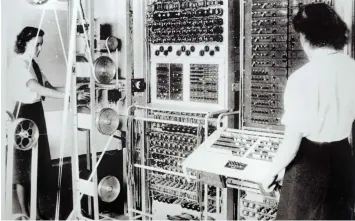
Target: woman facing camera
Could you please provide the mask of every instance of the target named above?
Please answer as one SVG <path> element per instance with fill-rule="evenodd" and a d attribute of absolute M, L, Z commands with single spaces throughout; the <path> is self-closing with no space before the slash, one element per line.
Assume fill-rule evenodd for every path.
<path fill-rule="evenodd" d="M 293 23 L 294 28 L 299 35 L 302 46 L 309 59 L 308 63 L 295 72 L 289 77 L 284 94 L 284 115 L 281 122 L 285 125 L 285 135 L 272 167 L 263 184 L 265 188 L 269 188 L 276 175 L 286 168 L 278 209 L 277 219 L 282 220 L 290 219 L 295 220 L 329 219 L 346 220 L 351 219 L 354 205 L 353 198 L 353 176 L 352 151 L 348 140 L 355 116 L 355 61 L 342 52 L 348 40 L 348 30 L 346 24 L 330 6 L 322 3 L 316 3 L 303 6 L 294 18 Z"/>

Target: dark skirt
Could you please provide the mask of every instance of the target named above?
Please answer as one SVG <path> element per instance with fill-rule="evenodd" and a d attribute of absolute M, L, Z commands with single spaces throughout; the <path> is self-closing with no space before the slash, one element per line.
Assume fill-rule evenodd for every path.
<path fill-rule="evenodd" d="M 315 143 L 303 137 L 298 153 L 295 158 L 287 168 L 283 182 L 277 216 L 276 220 L 322 220 L 326 219 L 331 220 L 348 220 L 352 218 L 352 209 L 354 205 L 353 198 L 353 172 L 352 151 L 348 139 L 329 143 Z"/>
<path fill-rule="evenodd" d="M 39 189 L 45 188 L 49 183 L 49 177 L 52 171 L 51 160 L 46 124 L 45 117 L 43 109 L 42 102 L 38 102 L 31 104 L 21 104 L 19 113 L 18 118 L 22 118 L 29 119 L 35 122 L 39 130 L 38 151 L 38 185 Z M 31 180 L 31 161 L 32 151 L 23 151 L 14 149 L 14 159 L 13 184 L 29 184 Z M 16 105 L 14 112 L 14 116 L 16 116 L 18 105 Z"/>

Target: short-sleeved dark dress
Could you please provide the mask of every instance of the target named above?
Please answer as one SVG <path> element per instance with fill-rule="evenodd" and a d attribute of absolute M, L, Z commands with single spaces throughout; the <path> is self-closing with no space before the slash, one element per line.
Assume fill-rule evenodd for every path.
<path fill-rule="evenodd" d="M 24 118 L 29 119 L 35 122 L 39 130 L 38 151 L 38 188 L 39 192 L 45 191 L 48 187 L 50 182 L 50 176 L 52 167 L 51 163 L 51 159 L 48 139 L 47 134 L 46 122 L 42 103 L 41 101 L 30 104 L 26 104 L 18 102 L 17 103 L 14 110 L 14 116 L 16 116 L 19 107 L 19 110 L 18 118 Z M 29 184 L 31 180 L 31 151 L 23 151 L 14 149 L 14 157 L 13 184 Z M 38 81 L 42 86 L 44 84 L 40 69 L 37 63 L 33 59 L 32 62 L 33 69 L 37 77 Z"/>

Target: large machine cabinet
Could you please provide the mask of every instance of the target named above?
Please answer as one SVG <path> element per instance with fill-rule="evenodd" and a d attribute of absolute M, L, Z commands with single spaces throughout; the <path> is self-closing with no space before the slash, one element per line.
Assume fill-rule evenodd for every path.
<path fill-rule="evenodd" d="M 239 83 L 240 78 L 239 67 L 239 11 L 239 1 L 225 0 L 197 0 L 179 1 L 147 0 L 140 3 L 133 3 L 134 52 L 135 72 L 145 78 L 147 85 L 146 101 L 144 105 L 133 106 L 130 112 L 131 120 L 127 123 L 131 141 L 127 143 L 127 151 L 132 154 L 128 158 L 129 165 L 128 177 L 133 177 L 128 181 L 129 195 L 129 210 L 131 219 L 188 219 L 232 219 L 233 212 L 229 202 L 231 198 L 227 189 L 217 185 L 202 182 L 194 171 L 190 171 L 194 178 L 192 182 L 186 178 L 182 170 L 181 164 L 217 127 L 218 115 L 222 113 L 239 113 Z M 230 115 L 230 120 L 224 120 L 223 124 L 232 126 L 240 124 L 238 115 Z"/>
<path fill-rule="evenodd" d="M 292 19 L 301 5 L 314 2 L 324 2 L 334 8 L 343 18 L 351 29 L 353 1 L 324 1 L 278 0 L 273 1 L 259 0 L 251 0 L 249 1 L 240 1 L 240 70 L 241 94 L 240 125 L 239 130 L 228 128 L 224 126 L 220 127 L 183 162 L 186 177 L 190 176 L 187 170 L 192 169 L 204 174 L 216 174 L 215 179 L 220 179 L 229 188 L 237 189 L 238 195 L 234 201 L 235 209 L 234 218 L 240 220 L 246 219 L 259 220 L 272 220 L 276 218 L 279 192 L 265 193 L 259 184 L 262 180 L 279 148 L 284 128 L 281 124 L 281 119 L 283 112 L 283 94 L 288 77 L 296 70 L 306 63 L 308 59 L 302 49 L 299 39 L 292 26 Z M 349 53 L 351 46 L 351 41 L 349 47 L 345 49 L 343 53 Z M 213 165 L 208 162 L 214 161 Z"/>

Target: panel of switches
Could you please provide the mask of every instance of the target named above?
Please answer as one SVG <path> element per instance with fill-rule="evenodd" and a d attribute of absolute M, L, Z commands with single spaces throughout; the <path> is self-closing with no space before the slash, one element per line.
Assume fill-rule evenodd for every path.
<path fill-rule="evenodd" d="M 222 151 L 231 151 L 231 155 L 242 157 L 246 157 L 259 160 L 272 161 L 278 149 L 281 144 L 281 138 L 269 137 L 260 135 L 256 135 L 237 133 L 223 132 L 219 138 L 213 143 L 211 147 L 219 149 Z M 239 169 L 242 170 L 247 166 L 242 163 L 233 161 L 229 161 L 226 165 L 226 167 Z M 269 110 L 267 107 L 265 110 Z"/>
<path fill-rule="evenodd" d="M 258 136 L 256 136 L 241 134 L 223 133 L 218 139 L 212 146 L 212 148 L 216 148 L 224 150 L 231 151 L 232 154 L 236 156 L 244 156 L 248 149 L 252 147 L 257 141 L 259 139 Z"/>
<path fill-rule="evenodd" d="M 179 1 L 171 0 L 167 1 L 163 0 L 155 0 L 150 6 L 150 10 L 147 16 L 148 18 L 149 41 L 153 44 L 180 43 L 192 43 L 215 42 L 223 42 L 224 24 L 223 18 L 224 10 L 221 6 L 223 5 L 224 1 L 220 0 L 195 0 Z"/>
<path fill-rule="evenodd" d="M 251 153 L 246 157 L 259 160 L 269 161 L 271 162 L 275 156 L 278 149 L 281 143 L 281 139 L 263 138 L 265 137 L 261 138 L 260 139 L 258 143 Z"/>
<path fill-rule="evenodd" d="M 163 63 L 165 64 L 159 63 L 161 64 L 157 64 L 156 70 L 157 80 L 157 97 L 158 99 L 167 100 L 182 100 L 183 98 L 183 65 L 181 64 L 169 64 Z"/>
<path fill-rule="evenodd" d="M 218 103 L 218 78 L 219 66 L 216 64 L 190 64 L 190 101 L 198 102 L 211 103 Z"/>
<path fill-rule="evenodd" d="M 185 159 L 194 151 L 203 140 L 205 131 L 201 126 L 201 128 L 179 125 L 177 124 L 149 123 L 145 130 L 145 138 L 147 144 L 146 161 L 146 165 L 158 170 L 149 171 L 147 179 L 149 195 L 153 203 L 153 207 L 159 209 L 163 203 L 169 209 L 167 216 L 172 209 L 177 213 L 182 212 L 186 212 L 197 215 L 204 210 L 204 204 L 202 203 L 203 191 L 203 185 L 199 182 L 192 180 L 192 182 L 188 182 L 183 174 L 181 163 Z M 199 124 L 204 124 L 206 113 L 193 113 L 174 111 L 151 110 L 147 112 L 147 117 L 163 120 Z M 216 214 L 216 188 L 209 186 L 207 190 L 208 204 L 207 212 L 211 214 Z M 216 130 L 216 126 L 212 122 L 209 124 L 208 135 L 212 134 Z M 188 170 L 188 175 L 198 177 L 196 171 Z M 159 211 L 159 215 L 164 215 L 164 212 Z M 178 206 L 179 210 L 175 211 Z"/>
<path fill-rule="evenodd" d="M 282 101 L 282 95 L 285 84 L 287 80 L 288 54 L 288 43 L 287 45 L 288 38 L 287 34 L 289 21 L 288 16 L 288 0 L 265 1 L 255 0 L 252 3 L 251 23 L 252 29 L 250 39 L 252 43 L 252 71 L 250 79 L 251 92 L 247 99 L 250 100 L 250 112 L 247 116 L 247 122 L 258 125 L 262 124 L 273 125 L 280 125 L 278 113 L 283 109 Z M 272 109 L 276 112 L 265 111 L 265 109 Z"/>
<path fill-rule="evenodd" d="M 228 97 L 235 95 L 231 92 L 224 92 L 221 87 L 223 81 L 229 86 L 239 78 L 237 59 L 231 59 L 238 56 L 239 41 L 237 41 L 239 34 L 237 30 L 239 25 L 238 12 L 239 3 L 237 1 L 221 0 L 150 0 L 146 9 L 146 23 L 145 23 L 149 55 L 151 66 L 159 68 L 159 64 L 176 62 L 183 64 L 181 75 L 183 80 L 181 85 L 173 86 L 173 91 L 176 91 L 176 95 L 170 96 L 169 88 L 159 82 L 166 82 L 171 84 L 173 79 L 167 80 L 156 80 L 155 75 L 159 78 L 160 72 L 158 69 L 151 69 L 152 82 L 152 103 L 162 103 L 166 104 L 186 102 L 186 105 L 195 106 L 201 104 L 209 108 L 209 106 L 224 109 L 232 105 Z M 226 96 L 222 97 L 221 90 Z M 165 70 L 166 76 L 169 71 Z M 229 65 L 231 61 L 233 64 Z"/>
<path fill-rule="evenodd" d="M 252 50 L 247 52 L 245 57 L 246 65 L 251 64 L 250 73 L 246 73 L 245 82 L 246 87 L 244 95 L 246 108 L 245 107 L 244 123 L 246 126 L 257 127 L 272 127 L 276 129 L 280 129 L 283 106 L 283 92 L 287 81 L 287 77 L 307 62 L 308 59 L 302 48 L 298 34 L 293 30 L 292 20 L 293 16 L 297 13 L 299 6 L 313 2 L 324 2 L 333 6 L 333 1 L 329 0 L 274 0 L 270 1 L 262 0 L 253 0 L 249 2 L 247 15 L 245 27 L 250 27 L 252 30 L 246 30 L 246 34 L 245 39 L 251 47 L 245 50 Z"/>
<path fill-rule="evenodd" d="M 277 203 L 278 203 L 276 199 L 269 198 L 265 198 L 260 195 L 248 192 L 242 191 L 241 192 L 241 196 L 239 200 L 239 216 L 240 220 L 275 220 L 277 212 Z"/>
<path fill-rule="evenodd" d="M 154 202 L 155 201 L 167 204 L 178 204 L 181 208 L 185 209 L 199 212 L 203 209 L 203 205 L 200 205 L 198 198 L 199 193 L 198 190 L 198 184 L 195 182 L 188 182 L 184 177 L 178 176 L 157 172 L 151 171 L 148 176 L 150 196 Z M 208 186 L 207 192 L 208 200 L 208 206 L 207 211 L 210 213 L 216 213 L 216 188 L 214 187 Z"/>
<path fill-rule="evenodd" d="M 177 125 L 164 124 L 158 123 L 153 123 L 151 129 L 146 130 L 147 141 L 149 145 L 148 154 L 148 164 L 153 167 L 179 173 L 183 173 L 181 163 L 196 149 L 198 145 L 197 136 L 198 133 L 197 128 Z M 190 175 L 196 176 L 195 171 L 189 171 L 192 173 Z M 200 136 L 203 136 L 203 130 L 201 130 Z"/>

